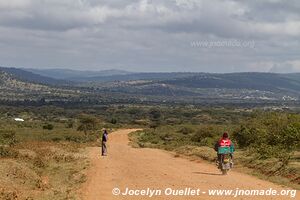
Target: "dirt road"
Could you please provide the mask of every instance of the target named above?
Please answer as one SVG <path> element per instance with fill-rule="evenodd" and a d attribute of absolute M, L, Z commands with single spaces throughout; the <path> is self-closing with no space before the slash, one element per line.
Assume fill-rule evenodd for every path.
<path fill-rule="evenodd" d="M 232 196 L 212 196 L 208 195 L 208 191 L 214 189 L 228 189 L 237 190 L 235 188 L 251 190 L 267 190 L 271 188 L 279 191 L 286 189 L 269 182 L 261 180 L 255 177 L 232 171 L 226 176 L 222 176 L 215 166 L 201 161 L 193 162 L 183 158 L 175 157 L 170 153 L 161 150 L 153 149 L 139 149 L 133 148 L 128 145 L 128 134 L 135 129 L 126 129 L 117 131 L 109 135 L 108 152 L 108 156 L 104 157 L 100 157 L 100 148 L 91 148 L 90 155 L 92 165 L 88 175 L 88 180 L 82 190 L 82 196 L 84 200 L 91 200 L 140 199 L 180 199 L 184 200 L 193 199 L 262 199 L 293 199 L 289 196 L 239 196 L 235 198 Z M 201 189 L 193 192 L 200 195 L 192 196 L 192 191 L 184 191 L 187 196 L 177 196 L 173 195 L 167 196 L 165 192 L 170 192 L 171 190 L 166 188 L 186 190 L 184 188 Z M 142 193 L 144 189 L 144 195 L 131 196 L 127 195 L 113 195 L 112 190 L 117 187 L 122 193 L 126 192 L 126 188 L 137 190 L 136 192 Z M 157 189 L 151 193 L 154 195 L 150 198 L 151 192 L 146 188 Z M 300 199 L 297 195 L 294 199 Z M 119 192 L 116 188 L 115 192 Z"/>

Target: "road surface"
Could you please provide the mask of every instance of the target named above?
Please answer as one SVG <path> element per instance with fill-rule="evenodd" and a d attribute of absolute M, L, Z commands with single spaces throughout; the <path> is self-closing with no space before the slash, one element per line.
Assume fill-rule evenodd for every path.
<path fill-rule="evenodd" d="M 235 197 L 231 196 L 216 196 L 208 195 L 209 190 L 219 189 L 236 190 L 236 188 L 250 190 L 270 190 L 270 188 L 279 192 L 284 189 L 287 189 L 269 182 L 245 174 L 232 171 L 226 176 L 221 175 L 215 165 L 209 164 L 203 161 L 190 161 L 184 158 L 176 157 L 172 154 L 168 152 L 156 149 L 140 148 L 133 148 L 128 145 L 128 134 L 136 129 L 123 129 L 109 134 L 108 150 L 108 156 L 104 157 L 100 157 L 100 148 L 90 148 L 91 167 L 88 173 L 88 180 L 82 189 L 82 199 L 87 200 L 122 200 L 167 199 L 180 199 L 184 200 L 195 199 L 201 200 L 212 199 L 262 199 L 266 200 L 270 199 L 300 199 L 298 195 L 294 198 L 288 196 L 275 195 L 261 196 L 239 196 Z M 134 191 L 135 195 L 125 195 L 127 188 Z M 123 195 L 113 195 L 111 191 L 115 188 L 114 192 L 120 192 L 125 194 Z M 176 192 L 185 194 L 185 196 L 176 195 Z M 167 195 L 167 193 L 174 191 L 174 195 Z"/>

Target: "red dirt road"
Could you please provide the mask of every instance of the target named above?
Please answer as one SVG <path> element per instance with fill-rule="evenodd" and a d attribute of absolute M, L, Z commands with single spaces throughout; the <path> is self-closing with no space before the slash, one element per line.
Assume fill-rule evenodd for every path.
<path fill-rule="evenodd" d="M 100 156 L 100 148 L 90 148 L 91 169 L 88 174 L 88 180 L 82 189 L 82 198 L 85 200 L 125 200 L 164 199 L 168 200 L 179 199 L 185 200 L 194 199 L 202 200 L 211 199 L 234 199 L 238 200 L 247 199 L 262 199 L 266 200 L 273 199 L 300 199 L 299 195 L 295 197 L 277 195 L 273 196 L 239 196 L 234 198 L 233 196 L 208 196 L 208 190 L 219 189 L 237 190 L 235 188 L 251 190 L 267 190 L 271 188 L 279 192 L 283 189 L 287 189 L 269 182 L 261 180 L 255 177 L 233 171 L 230 171 L 228 176 L 222 176 L 216 166 L 203 162 L 192 162 L 184 158 L 176 157 L 170 153 L 161 150 L 144 148 L 139 149 L 128 146 L 128 134 L 136 129 L 125 129 L 109 134 L 108 151 L 108 156 L 104 157 Z M 135 196 L 125 195 L 113 195 L 112 191 L 115 187 L 119 188 L 121 193 L 125 192 L 127 188 L 135 190 L 147 190 L 147 188 L 159 190 L 162 192 L 156 191 L 156 194 L 149 198 L 150 192 L 146 196 L 139 195 Z M 174 195 L 168 196 L 164 193 L 167 188 L 184 190 L 185 188 L 200 189 L 199 195 L 176 196 Z"/>

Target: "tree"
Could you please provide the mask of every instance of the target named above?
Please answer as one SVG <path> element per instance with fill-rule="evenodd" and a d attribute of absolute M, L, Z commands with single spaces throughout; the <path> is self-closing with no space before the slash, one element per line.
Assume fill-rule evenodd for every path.
<path fill-rule="evenodd" d="M 111 124 L 116 124 L 117 123 L 117 119 L 116 118 L 112 118 L 110 121 Z"/>
<path fill-rule="evenodd" d="M 150 127 L 155 129 L 156 128 L 160 125 L 161 117 L 161 111 L 157 109 L 151 109 L 149 113 L 151 122 Z"/>
<path fill-rule="evenodd" d="M 87 115 L 83 115 L 81 116 L 80 117 L 80 123 L 77 129 L 79 131 L 83 131 L 86 136 L 89 131 L 97 130 L 96 129 L 97 123 L 97 119 L 95 117 Z"/>

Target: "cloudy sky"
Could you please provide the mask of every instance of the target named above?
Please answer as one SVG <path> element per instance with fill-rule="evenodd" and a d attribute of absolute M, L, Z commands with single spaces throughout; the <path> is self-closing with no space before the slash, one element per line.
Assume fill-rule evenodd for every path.
<path fill-rule="evenodd" d="M 118 69 L 134 71 L 191 71 L 214 72 L 266 71 L 279 72 L 300 72 L 300 1 L 294 0 L 250 0 L 118 0 L 0 0 L 0 66 L 7 66 L 39 68 L 60 68 L 100 70 L 107 69 Z"/>

